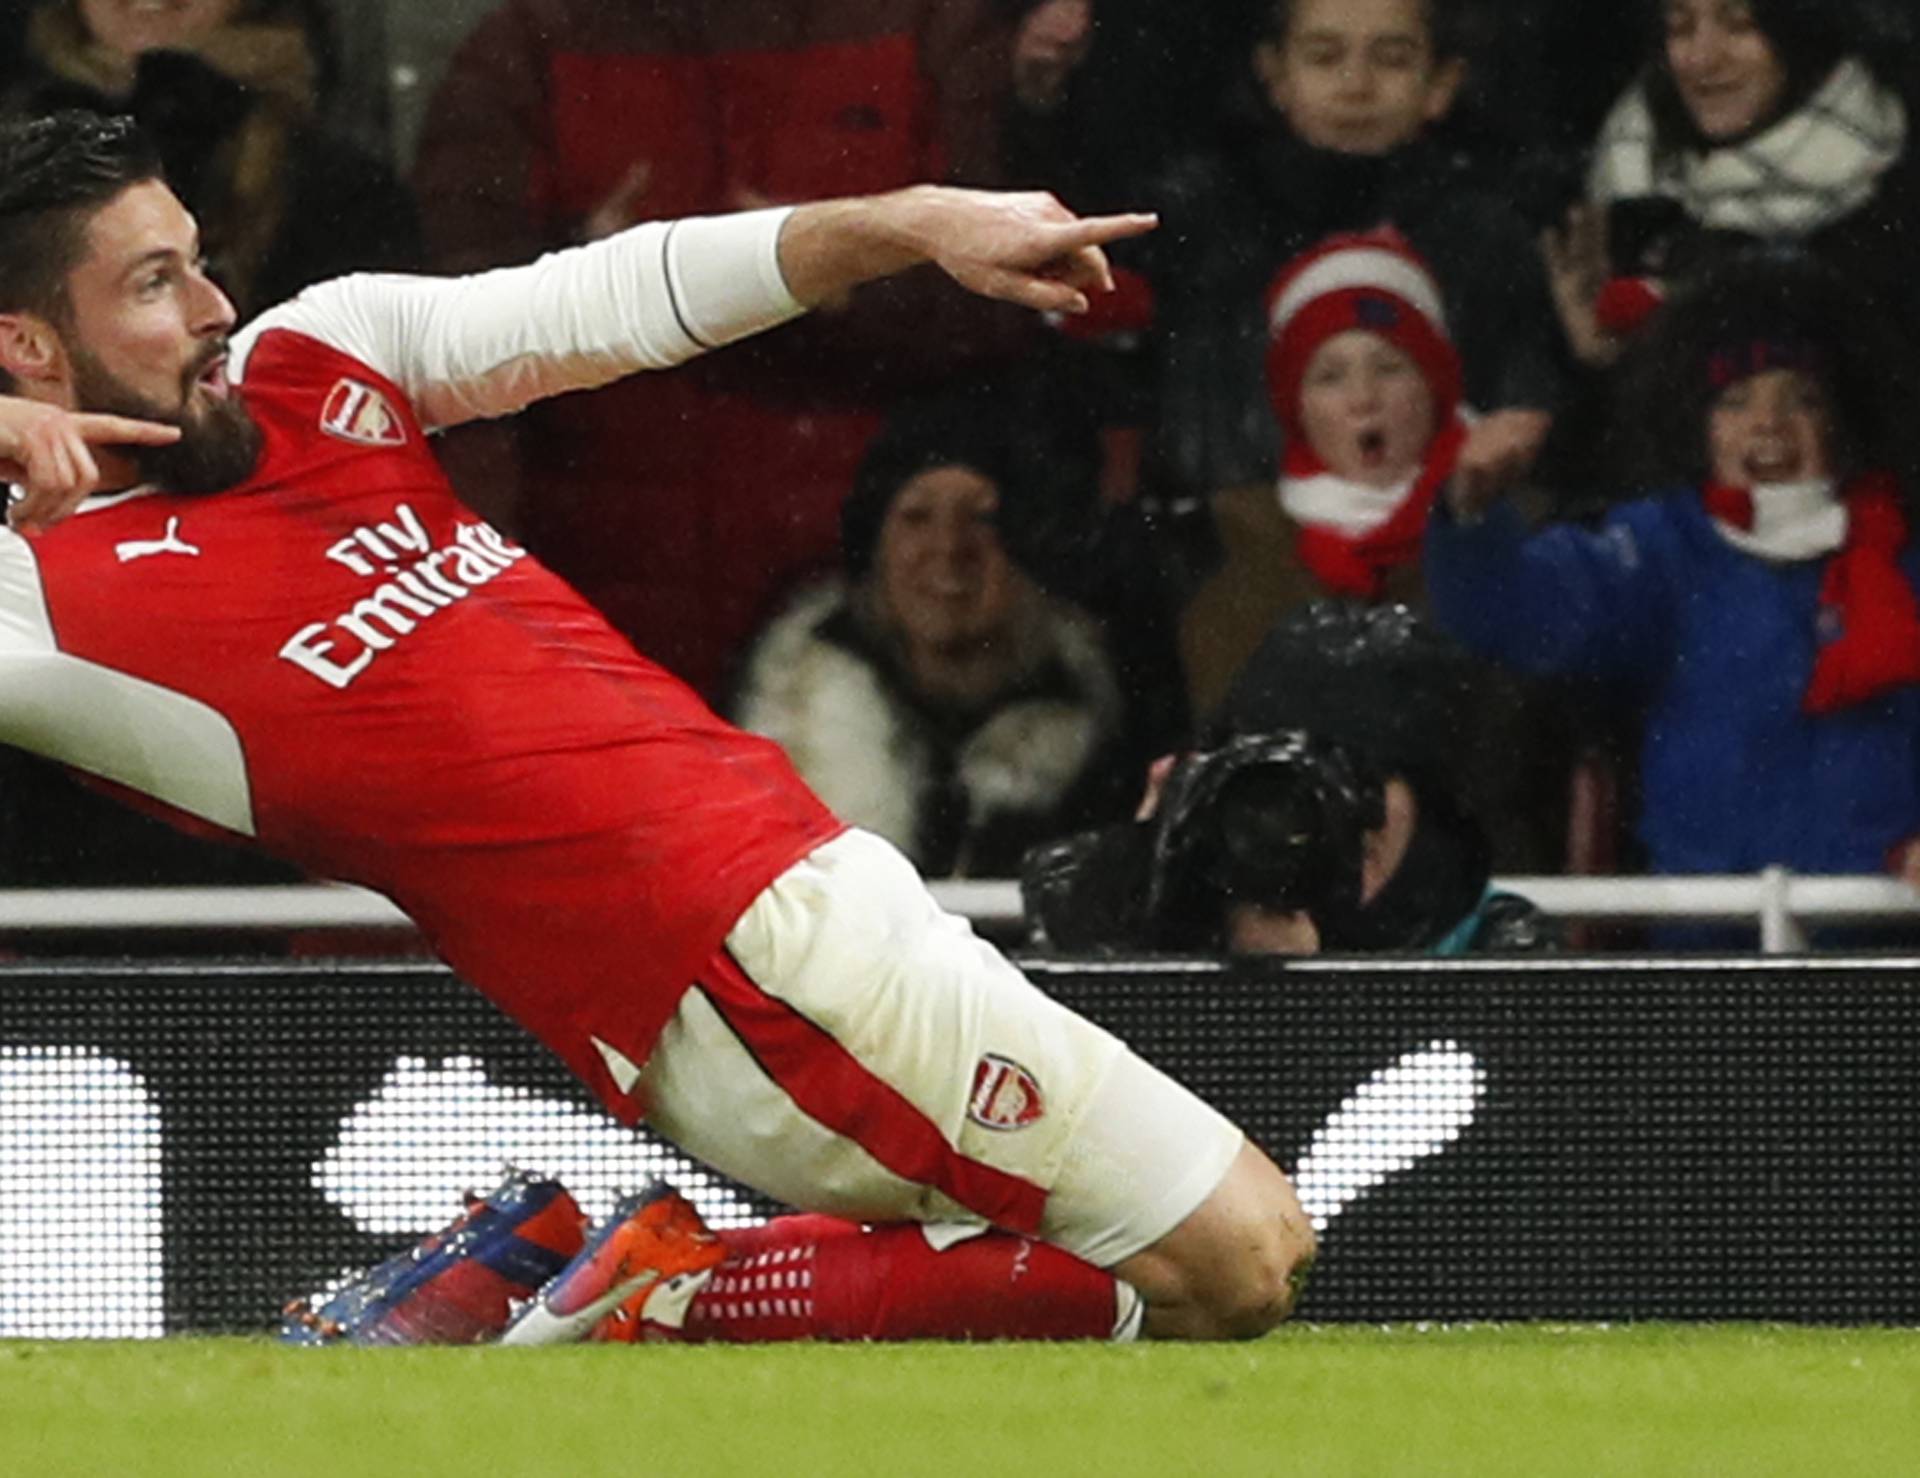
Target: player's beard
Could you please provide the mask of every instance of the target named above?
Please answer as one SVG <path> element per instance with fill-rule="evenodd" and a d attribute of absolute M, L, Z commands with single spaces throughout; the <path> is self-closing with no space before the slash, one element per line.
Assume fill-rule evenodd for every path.
<path fill-rule="evenodd" d="M 125 447 L 142 480 L 178 494 L 204 494 L 227 490 L 246 480 L 257 464 L 265 437 L 236 392 L 218 398 L 195 390 L 200 376 L 227 349 L 224 340 L 210 345 L 182 375 L 181 401 L 168 407 L 127 386 L 86 350 L 75 348 L 72 353 L 74 387 L 81 410 L 126 416 L 180 427 L 181 439 L 167 446 Z"/>

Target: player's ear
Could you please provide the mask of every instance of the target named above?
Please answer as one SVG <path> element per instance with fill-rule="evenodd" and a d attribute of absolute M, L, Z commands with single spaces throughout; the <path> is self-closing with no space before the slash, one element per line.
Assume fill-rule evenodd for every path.
<path fill-rule="evenodd" d="M 41 384 L 64 379 L 67 366 L 65 349 L 57 330 L 44 318 L 31 311 L 0 313 L 0 367 L 19 385 Z"/>

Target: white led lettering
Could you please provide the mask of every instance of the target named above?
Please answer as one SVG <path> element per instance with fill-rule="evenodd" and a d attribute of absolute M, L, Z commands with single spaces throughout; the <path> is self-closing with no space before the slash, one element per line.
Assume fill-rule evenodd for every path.
<path fill-rule="evenodd" d="M 1319 1231 L 1344 1209 L 1376 1186 L 1452 1144 L 1474 1120 L 1488 1077 L 1476 1057 L 1453 1041 L 1436 1041 L 1417 1051 L 1407 1053 L 1360 1084 L 1315 1133 L 1298 1163 L 1294 1182 L 1300 1202 Z"/>
<path fill-rule="evenodd" d="M 7 1169 L 0 1187 L 0 1338 L 157 1337 L 164 1333 L 162 1233 L 161 1120 L 159 1108 L 141 1076 L 125 1063 L 82 1047 L 7 1047 L 0 1047 L 0 1161 Z"/>
<path fill-rule="evenodd" d="M 465 1189 L 487 1189 L 507 1162 L 558 1177 L 591 1215 L 605 1215 L 622 1191 L 657 1177 L 667 1179 L 691 1199 L 712 1226 L 734 1226 L 760 1220 L 759 1213 L 708 1170 L 644 1132 L 625 1128 L 599 1112 L 492 1081 L 476 1058 L 459 1056 L 434 1061 L 405 1056 L 394 1061 L 377 1090 L 342 1120 L 334 1143 L 312 1169 L 312 1185 L 370 1235 L 411 1235 L 443 1225 Z"/>

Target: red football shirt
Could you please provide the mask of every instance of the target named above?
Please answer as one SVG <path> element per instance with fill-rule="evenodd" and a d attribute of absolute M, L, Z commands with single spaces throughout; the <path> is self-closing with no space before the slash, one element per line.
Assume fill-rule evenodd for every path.
<path fill-rule="evenodd" d="M 43 536 L 0 535 L 0 735 L 145 796 L 167 814 L 241 834 L 317 873 L 374 887 L 406 909 L 453 967 L 548 1044 L 623 1118 L 640 1111 L 609 1073 L 600 1043 L 642 1063 L 687 985 L 752 899 L 779 873 L 841 829 L 773 744 L 725 725 L 676 679 L 639 656 L 573 590 L 456 501 L 430 450 L 416 404 L 498 377 L 487 365 L 450 371 L 441 350 L 408 358 L 409 389 L 341 344 L 384 342 L 359 331 L 365 313 L 382 314 L 395 281 L 350 279 L 265 320 L 236 355 L 241 393 L 267 438 L 255 475 L 233 491 L 195 498 L 146 489 L 98 499 Z M 506 354 L 522 392 L 521 345 Z"/>

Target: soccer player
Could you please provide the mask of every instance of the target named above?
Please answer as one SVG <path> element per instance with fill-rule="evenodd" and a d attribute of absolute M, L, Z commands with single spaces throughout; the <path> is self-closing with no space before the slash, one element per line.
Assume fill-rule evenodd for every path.
<path fill-rule="evenodd" d="M 972 289 L 1045 310 L 1077 311 L 1107 279 L 1102 244 L 1152 227 L 1150 216 L 1078 220 L 1049 198 L 931 188 L 719 218 L 651 223 L 523 267 L 456 279 L 354 276 L 314 288 L 235 333 L 232 306 L 203 271 L 195 228 L 130 123 L 59 115 L 0 127 L 0 468 L 21 490 L 0 540 L 0 738 L 58 759 L 183 825 L 238 838 L 394 898 L 450 964 L 557 1053 L 621 1122 L 649 1124 L 716 1168 L 811 1214 L 760 1230 L 739 1256 L 808 1265 L 807 1298 L 711 1300 L 690 1315 L 709 1337 L 1257 1335 L 1287 1315 L 1315 1245 L 1285 1176 L 1230 1123 L 1107 1035 L 1049 1000 L 934 902 L 897 852 L 837 822 L 771 744 L 732 729 L 622 641 L 573 591 L 454 501 L 426 433 L 639 370 L 664 368 L 780 322 L 867 281 L 929 262 Z M 990 1228 L 941 1252 L 919 1222 Z"/>

